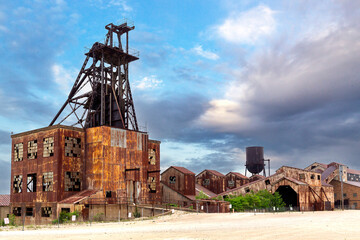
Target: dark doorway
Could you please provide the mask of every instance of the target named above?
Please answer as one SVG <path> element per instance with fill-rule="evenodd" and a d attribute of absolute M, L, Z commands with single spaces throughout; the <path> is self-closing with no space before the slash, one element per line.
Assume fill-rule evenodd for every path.
<path fill-rule="evenodd" d="M 283 200 L 286 205 L 286 207 L 289 207 L 290 205 L 293 207 L 299 206 L 298 205 L 298 196 L 296 192 L 288 185 L 283 185 L 285 186 L 281 186 L 275 191 L 277 192 L 281 195 Z"/>

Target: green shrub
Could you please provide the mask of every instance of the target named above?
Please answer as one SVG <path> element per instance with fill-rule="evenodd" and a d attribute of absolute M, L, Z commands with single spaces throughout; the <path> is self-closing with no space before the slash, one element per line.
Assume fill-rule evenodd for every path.
<path fill-rule="evenodd" d="M 285 204 L 282 199 L 280 193 L 276 192 L 272 194 L 266 190 L 260 190 L 260 191 L 256 193 L 252 192 L 243 196 L 242 195 L 236 196 L 231 195 L 226 198 L 225 201 L 227 201 L 231 203 L 232 207 L 235 211 L 240 211 L 258 209 L 263 209 L 275 207 L 277 208 L 281 208 L 285 206 Z"/>
<path fill-rule="evenodd" d="M 138 210 L 137 205 L 135 208 L 135 212 L 133 214 L 134 218 L 138 218 L 142 216 L 141 215 L 139 211 Z"/>
<path fill-rule="evenodd" d="M 17 226 L 16 221 L 16 216 L 14 214 L 10 214 L 9 217 L 9 225 L 12 226 Z"/>
<path fill-rule="evenodd" d="M 71 221 L 73 215 L 74 215 L 78 218 L 80 214 L 79 213 L 78 211 L 70 212 L 61 211 L 59 215 L 59 219 L 56 219 L 52 221 L 53 224 L 57 224 L 58 222 L 61 223 L 66 223 Z"/>
<path fill-rule="evenodd" d="M 198 195 L 197 194 L 195 198 L 198 199 L 209 199 L 209 197 L 202 191 L 200 191 Z"/>

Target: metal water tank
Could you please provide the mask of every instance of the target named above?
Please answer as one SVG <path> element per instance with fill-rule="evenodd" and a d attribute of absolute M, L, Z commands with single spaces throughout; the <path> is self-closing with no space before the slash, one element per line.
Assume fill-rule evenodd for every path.
<path fill-rule="evenodd" d="M 264 170 L 264 154 L 263 147 L 255 146 L 251 147 L 247 147 L 246 150 L 246 166 L 247 170 L 253 174 L 257 174 Z"/>

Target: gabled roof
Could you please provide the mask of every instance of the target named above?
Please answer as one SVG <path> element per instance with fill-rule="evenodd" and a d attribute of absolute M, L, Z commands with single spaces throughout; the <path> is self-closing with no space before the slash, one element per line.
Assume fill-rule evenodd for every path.
<path fill-rule="evenodd" d="M 170 166 L 171 169 L 171 167 L 185 174 L 189 174 L 194 175 L 196 174 L 191 171 L 183 167 L 174 166 Z"/>
<path fill-rule="evenodd" d="M 348 181 L 343 183 L 348 184 L 353 186 L 360 187 L 360 182 L 352 181 Z"/>
<path fill-rule="evenodd" d="M 217 194 L 200 185 L 201 184 L 195 184 L 195 189 L 197 193 L 201 191 L 202 192 L 206 195 L 211 198 L 217 196 Z"/>
<path fill-rule="evenodd" d="M 101 190 L 94 190 L 88 189 L 90 190 L 84 190 L 65 199 L 64 199 L 58 203 L 65 204 L 74 204 L 79 202 L 89 197 L 94 194 L 95 194 Z"/>
<path fill-rule="evenodd" d="M 321 179 L 324 180 L 332 173 L 337 169 L 337 167 L 333 165 L 331 166 L 330 166 L 326 169 L 324 171 L 321 175 Z"/>
<path fill-rule="evenodd" d="M 319 167 L 319 165 L 322 166 L 323 168 L 327 168 L 329 166 L 327 164 L 316 162 L 313 163 L 306 167 L 307 168 L 315 164 L 318 164 Z"/>
<path fill-rule="evenodd" d="M 243 178 L 247 179 L 249 178 L 237 172 L 229 172 L 229 173 L 225 175 L 228 176 L 229 174 L 233 174 L 241 178 Z"/>
<path fill-rule="evenodd" d="M 221 173 L 215 170 L 212 170 L 206 169 L 204 170 L 197 175 L 198 176 L 202 173 L 206 171 L 216 176 L 220 177 L 224 177 L 226 176 Z"/>
<path fill-rule="evenodd" d="M 359 170 L 349 169 L 348 168 L 347 172 L 353 174 L 359 174 L 360 176 L 360 171 Z"/>
<path fill-rule="evenodd" d="M 10 204 L 10 195 L 0 195 L 0 206 L 9 206 Z"/>

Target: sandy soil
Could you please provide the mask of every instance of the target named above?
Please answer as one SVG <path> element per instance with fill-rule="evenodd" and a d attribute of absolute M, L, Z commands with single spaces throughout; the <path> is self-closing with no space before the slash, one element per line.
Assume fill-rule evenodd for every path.
<path fill-rule="evenodd" d="M 131 239 L 287 239 L 285 240 L 294 239 L 360 239 L 360 211 L 352 210 L 347 211 L 291 213 L 258 213 L 255 215 L 251 213 L 211 214 L 203 214 L 176 212 L 171 215 L 159 217 L 151 220 L 136 221 L 109 223 L 104 223 L 72 225 L 45 227 L 36 230 L 27 228 L 26 227 L 24 232 L 17 229 L 3 229 L 0 233 L 0 239 L 22 239 L 31 240 L 74 239 L 78 240 Z"/>

